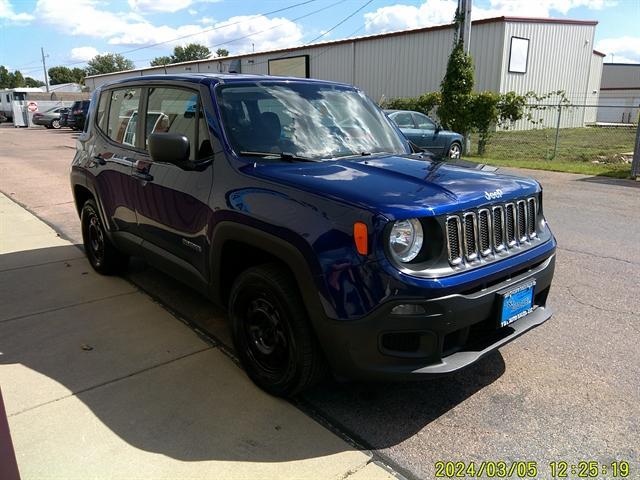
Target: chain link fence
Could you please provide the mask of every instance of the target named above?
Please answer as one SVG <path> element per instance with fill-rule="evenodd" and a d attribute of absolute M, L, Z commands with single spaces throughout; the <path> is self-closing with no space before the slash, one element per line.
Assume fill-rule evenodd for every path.
<path fill-rule="evenodd" d="M 481 158 L 514 163 L 520 160 L 524 163 L 541 162 L 571 163 L 604 167 L 608 166 L 621 172 L 631 168 L 640 112 L 640 106 L 622 105 L 606 105 L 566 104 L 550 105 L 532 104 L 525 107 L 525 117 L 507 129 L 499 129 L 490 136 L 484 153 Z M 477 155 L 476 145 L 472 137 L 471 154 Z"/>

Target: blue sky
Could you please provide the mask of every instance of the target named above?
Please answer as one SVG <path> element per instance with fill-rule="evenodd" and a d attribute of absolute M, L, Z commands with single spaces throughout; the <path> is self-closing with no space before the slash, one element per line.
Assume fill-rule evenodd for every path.
<path fill-rule="evenodd" d="M 151 58 L 170 53 L 175 45 L 194 41 L 208 45 L 215 51 L 218 46 L 226 48 L 233 54 L 304 44 L 320 36 L 320 41 L 408 28 L 449 23 L 457 2 L 453 0 L 312 0 L 293 8 L 287 8 L 304 0 L 0 0 L 0 63 L 13 70 L 20 69 L 25 75 L 43 79 L 39 49 L 43 46 L 48 55 L 47 65 L 83 66 L 85 61 L 97 53 L 122 52 L 140 67 L 146 66 Z M 640 62 L 640 0 L 476 0 L 473 5 L 474 19 L 505 15 L 586 19 L 598 20 L 595 47 L 608 55 L 605 61 Z M 357 13 L 326 35 L 322 35 L 364 5 Z M 269 15 L 259 15 L 279 9 L 285 10 Z M 161 45 L 145 48 L 159 42 L 166 42 Z"/>

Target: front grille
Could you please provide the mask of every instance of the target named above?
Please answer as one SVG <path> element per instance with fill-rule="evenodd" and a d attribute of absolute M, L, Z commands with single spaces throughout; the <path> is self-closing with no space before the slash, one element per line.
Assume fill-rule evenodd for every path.
<path fill-rule="evenodd" d="M 513 249 L 521 248 L 537 237 L 538 213 L 537 198 L 532 197 L 511 203 L 494 205 L 488 208 L 483 208 L 476 211 L 466 211 L 456 215 L 449 215 L 445 221 L 449 263 L 455 266 L 464 263 L 473 263 L 496 254 L 508 252 Z"/>

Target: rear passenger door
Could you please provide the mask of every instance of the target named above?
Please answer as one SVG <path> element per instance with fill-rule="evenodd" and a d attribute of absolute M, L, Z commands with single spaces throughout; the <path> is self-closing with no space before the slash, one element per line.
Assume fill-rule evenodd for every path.
<path fill-rule="evenodd" d="M 152 263 L 190 282 L 194 279 L 204 280 L 208 273 L 208 232 L 212 215 L 208 203 L 213 181 L 212 152 L 208 128 L 204 117 L 198 89 L 179 86 L 158 85 L 145 89 L 144 141 L 145 155 L 133 168 L 133 176 L 136 180 L 136 211 L 139 228 L 143 237 L 145 254 Z M 185 135 L 190 141 L 190 166 L 183 168 L 173 164 L 156 162 L 148 154 L 148 135 L 157 132 L 165 132 Z"/>

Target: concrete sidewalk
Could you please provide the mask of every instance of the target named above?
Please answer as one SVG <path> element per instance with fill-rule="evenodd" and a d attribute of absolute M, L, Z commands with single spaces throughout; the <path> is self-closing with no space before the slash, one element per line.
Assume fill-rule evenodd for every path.
<path fill-rule="evenodd" d="M 390 479 L 395 477 L 372 460 L 370 453 L 357 450 L 287 402 L 267 395 L 255 387 L 238 367 L 215 346 L 204 341 L 154 301 L 121 278 L 100 276 L 93 272 L 79 248 L 59 238 L 51 228 L 0 193 L 0 381 L 20 472 L 23 479 L 147 478 L 196 479 L 312 478 L 317 479 Z"/>

